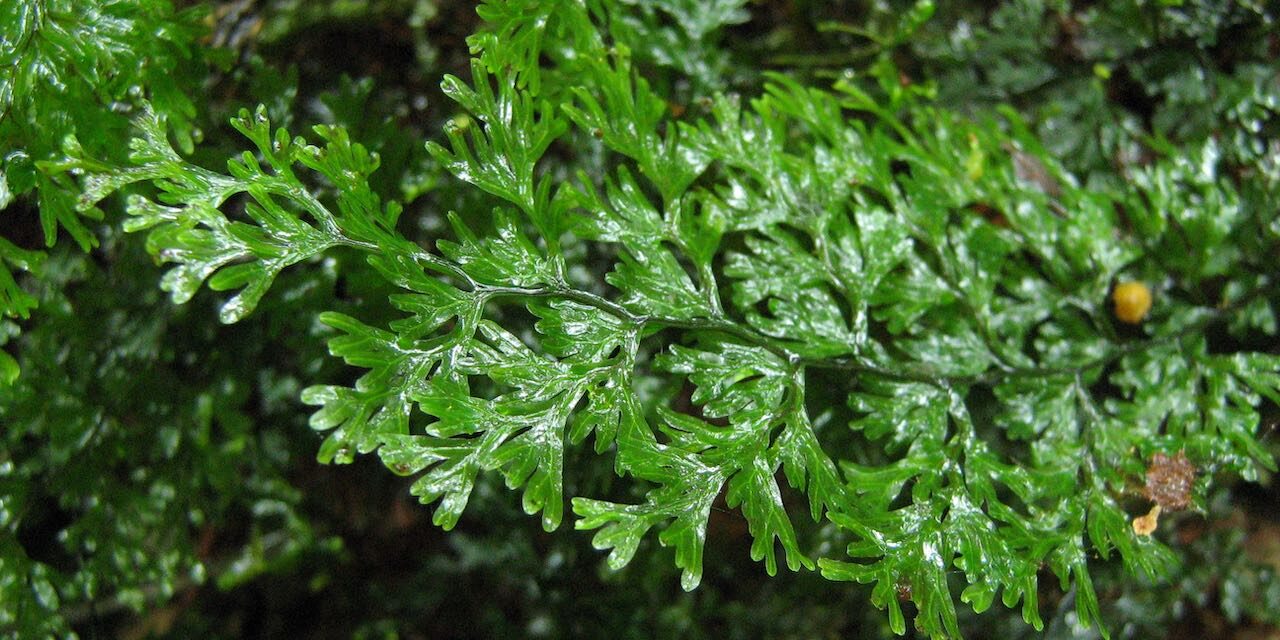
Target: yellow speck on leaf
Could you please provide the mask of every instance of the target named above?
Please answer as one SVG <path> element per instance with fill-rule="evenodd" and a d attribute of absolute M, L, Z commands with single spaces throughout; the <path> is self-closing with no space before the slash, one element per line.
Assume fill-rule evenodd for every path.
<path fill-rule="evenodd" d="M 1134 533 L 1140 536 L 1150 536 L 1156 529 L 1158 525 L 1158 519 L 1161 512 L 1162 508 L 1158 504 L 1153 506 L 1149 512 L 1145 515 L 1134 518 L 1132 522 L 1132 526 Z"/>
<path fill-rule="evenodd" d="M 1152 295 L 1150 290 L 1144 283 L 1136 281 L 1126 281 L 1116 285 L 1112 295 L 1116 317 L 1127 324 L 1138 324 L 1142 322 L 1152 307 Z"/>

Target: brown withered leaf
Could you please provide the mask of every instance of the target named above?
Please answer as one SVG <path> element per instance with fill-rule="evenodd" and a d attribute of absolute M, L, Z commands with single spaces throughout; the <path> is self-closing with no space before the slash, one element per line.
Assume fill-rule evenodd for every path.
<path fill-rule="evenodd" d="M 1016 144 L 1006 143 L 1002 146 L 1011 156 L 1016 177 L 1020 180 L 1031 184 L 1053 198 L 1060 198 L 1063 193 L 1062 187 L 1044 164 L 1036 157 L 1020 149 Z"/>
<path fill-rule="evenodd" d="M 1188 459 L 1182 450 L 1171 456 L 1161 453 L 1155 453 L 1152 457 L 1146 473 L 1146 483 L 1144 489 L 1144 496 L 1166 511 L 1174 511 L 1186 509 L 1190 504 L 1197 469 Z"/>

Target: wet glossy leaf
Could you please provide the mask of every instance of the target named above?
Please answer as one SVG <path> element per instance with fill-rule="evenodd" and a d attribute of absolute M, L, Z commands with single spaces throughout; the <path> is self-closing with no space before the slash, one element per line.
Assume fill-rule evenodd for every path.
<path fill-rule="evenodd" d="M 710 42 L 744 15 L 742 2 L 488 2 L 478 10 L 488 24 L 473 36 L 470 78 L 444 77 L 442 91 L 456 106 L 429 154 L 452 176 L 413 214 L 422 226 L 398 225 L 406 211 L 370 186 L 381 159 L 343 127 L 319 127 L 317 147 L 269 125 L 263 108 L 232 123 L 254 145 L 219 173 L 192 164 L 170 142 L 162 110 L 144 112 L 129 161 L 101 157 L 69 140 L 61 169 L 82 171 L 81 211 L 118 189 L 130 189 L 128 230 L 149 230 L 149 249 L 171 267 L 161 284 L 181 303 L 206 287 L 239 292 L 222 308 L 225 321 L 239 320 L 265 301 L 272 283 L 332 256 L 360 255 L 373 267 L 345 313 L 323 312 L 330 354 L 363 372 L 353 381 L 307 387 L 313 427 L 328 434 L 318 456 L 337 463 L 375 451 L 446 528 L 456 526 L 486 474 L 501 478 L 547 531 L 559 527 L 567 503 L 614 570 L 633 560 L 646 536 L 671 549 L 686 590 L 701 582 L 711 511 L 723 508 L 742 516 L 754 561 L 866 584 L 893 631 L 904 634 L 912 600 L 916 627 L 931 638 L 960 635 L 958 601 L 983 614 L 998 600 L 1038 631 L 1046 627 L 1040 579 L 1052 573 L 1074 599 L 1077 623 L 1101 625 L 1105 592 L 1095 589 L 1090 573 L 1108 557 L 1141 580 L 1162 581 L 1178 569 L 1171 538 L 1134 532 L 1129 505 L 1153 455 L 1183 454 L 1191 467 L 1255 477 L 1275 464 L 1257 429 L 1280 396 L 1280 369 L 1249 332 L 1266 328 L 1275 295 L 1275 172 L 1260 159 L 1268 152 L 1219 136 L 1179 146 L 1154 136 L 1140 163 L 1120 124 L 1073 142 L 1098 145 L 1080 158 L 1052 156 L 1062 143 L 1011 108 L 963 114 L 892 64 L 943 9 L 925 1 L 871 30 L 836 25 L 824 30 L 871 40 L 876 59 L 827 88 L 797 74 L 771 73 L 739 83 L 747 98 L 713 91 L 730 83 Z M 999 96 L 1021 96 L 1060 73 L 1058 66 L 1000 55 L 1043 47 L 1042 21 L 1056 9 L 1025 3 L 992 10 L 1008 26 L 947 43 L 982 50 Z M 1110 296 L 1119 281 L 1146 282 L 1155 304 L 1138 323 L 1118 318 Z M 620 479 L 609 490 L 578 482 L 566 464 L 591 437 L 599 463 Z M 1087 90 L 1053 119 L 1089 112 L 1107 72 L 1088 65 Z M 1261 122 L 1268 98 L 1232 96 L 1235 121 Z M 1219 478 L 1207 472 L 1181 491 L 1196 506 Z M 1160 109 L 1211 101 L 1211 93 L 1178 89 Z M 1163 73 L 1136 63 L 1127 73 L 1148 86 Z M 1117 152 L 1110 178 L 1084 157 Z M 677 104 L 693 87 L 709 92 L 695 104 Z M 0 287 L 17 308 L 22 288 Z M 1172 28 L 1201 33 L 1189 20 Z"/>

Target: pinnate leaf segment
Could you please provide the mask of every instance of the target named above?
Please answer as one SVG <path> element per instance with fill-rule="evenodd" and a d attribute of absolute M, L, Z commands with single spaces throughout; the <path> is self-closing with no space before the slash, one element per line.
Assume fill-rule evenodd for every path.
<path fill-rule="evenodd" d="M 457 524 L 480 473 L 498 472 L 549 531 L 562 524 L 566 505 L 615 568 L 627 564 L 650 533 L 674 551 L 686 590 L 700 582 L 708 518 L 718 499 L 747 520 L 754 559 L 873 585 L 872 599 L 904 633 L 903 593 L 915 603 L 917 628 L 932 636 L 958 636 L 956 597 L 980 613 L 998 598 L 1039 629 L 1038 581 L 1050 574 L 1072 589 L 1081 624 L 1099 621 L 1087 560 L 1116 553 L 1133 572 L 1158 578 L 1175 558 L 1158 538 L 1135 535 L 1126 510 L 1151 456 L 1182 452 L 1200 470 L 1199 491 L 1219 472 L 1253 477 L 1274 462 L 1255 437 L 1261 402 L 1280 400 L 1280 357 L 1210 348 L 1204 334 L 1221 324 L 1264 334 L 1275 283 L 1256 266 L 1277 255 L 1276 205 L 1259 188 L 1247 199 L 1217 173 L 1213 143 L 1153 163 L 1121 187 L 1086 188 L 1048 157 L 1013 112 L 975 121 L 941 109 L 892 75 L 820 89 L 774 74 L 750 103 L 710 88 L 699 112 L 680 119 L 639 70 L 627 42 L 626 3 L 486 2 L 487 29 L 472 37 L 471 81 L 447 76 L 443 90 L 465 112 L 429 151 L 451 174 L 485 192 L 493 208 L 448 214 L 451 231 L 423 244 L 396 229 L 402 209 L 367 186 L 379 158 L 335 127 L 316 127 L 317 145 L 270 126 L 261 108 L 232 122 L 253 146 L 220 172 L 192 165 L 171 147 L 163 117 L 144 114 L 128 166 L 104 164 L 69 143 L 66 165 L 85 172 L 82 210 L 116 190 L 128 190 L 128 230 L 149 230 L 149 248 L 169 268 L 161 284 L 180 303 L 202 287 L 235 292 L 220 309 L 224 323 L 250 314 L 281 271 L 331 251 L 359 251 L 397 292 L 387 300 L 402 316 L 383 327 L 340 313 L 322 313 L 331 353 L 365 372 L 352 386 L 318 385 L 305 390 L 324 463 L 375 452 L 392 472 L 417 478 L 411 488 L 446 530 Z M 565 496 L 565 451 L 588 443 L 636 488 L 631 496 Z M 1108 293 L 1121 279 L 1151 282 L 1156 305 L 1138 328 L 1116 322 Z M 848 557 L 817 557 L 814 522 L 847 547 Z M 1026 161 L 1039 164 L 1058 183 L 1052 191 L 1018 170 Z M 681 38 L 712 38 L 720 27 L 690 20 Z M 721 3 L 721 22 L 741 19 L 735 3 Z"/>
<path fill-rule="evenodd" d="M 61 230 L 86 252 L 99 242 L 86 220 L 101 219 L 97 208 L 76 208 L 78 185 L 57 160 L 64 137 L 81 131 L 90 153 L 116 161 L 125 160 L 119 152 L 128 136 L 129 118 L 114 107 L 144 97 L 170 116 L 171 130 L 183 150 L 190 153 L 199 134 L 192 122 L 197 109 L 187 94 L 201 79 L 205 63 L 190 45 L 200 31 L 201 8 L 179 11 L 163 0 L 139 0 L 135 2 L 84 2 L 68 0 L 11 0 L 0 6 L 0 24 L 5 29 L 0 44 L 0 143 L 0 211 L 28 195 L 38 204 L 39 227 L 45 246 L 53 247 Z M 29 318 L 38 298 L 19 285 L 24 272 L 40 276 L 47 254 L 0 238 L 0 347 L 19 334 L 18 322 Z M 7 352 L 0 349 L 0 387 L 9 385 L 18 377 L 18 362 Z"/>

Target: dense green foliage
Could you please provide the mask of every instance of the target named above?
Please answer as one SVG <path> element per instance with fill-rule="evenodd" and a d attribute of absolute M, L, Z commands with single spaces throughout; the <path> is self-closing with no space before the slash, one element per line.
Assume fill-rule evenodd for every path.
<path fill-rule="evenodd" d="M 29 194 L 36 200 L 45 244 L 53 245 L 60 227 L 85 251 L 97 242 L 80 217 L 86 213 L 74 207 L 78 189 L 70 177 L 48 166 L 57 159 L 64 136 L 80 131 L 90 152 L 118 160 L 129 135 L 129 116 L 112 107 L 124 99 L 145 97 L 169 114 L 182 148 L 189 153 L 193 147 L 195 107 L 189 96 L 203 76 L 203 68 L 194 61 L 193 42 L 198 30 L 195 12 L 176 13 L 168 2 L 113 2 L 25 1 L 7 2 L 0 13 L 5 35 L 0 48 L 0 68 L 7 70 L 0 77 L 0 145 L 5 153 L 0 171 L 0 208 L 7 208 L 15 198 Z M 30 270 L 42 256 L 0 239 L 0 316 L 26 318 L 37 300 L 17 286 L 11 269 Z M 12 360 L 0 355 L 0 376 L 10 378 L 17 373 Z"/>
<path fill-rule="evenodd" d="M 1275 349 L 1280 185 L 1274 16 L 1259 6 L 1009 3 L 987 13 L 920 3 L 853 24 L 819 4 L 749 7 L 742 2 L 486 2 L 464 52 L 440 50 L 423 29 L 452 8 L 421 1 L 374 7 L 414 28 L 401 64 L 418 69 L 400 89 L 323 76 L 308 86 L 252 54 L 210 76 L 208 62 L 240 56 L 236 9 L 215 5 L 203 36 L 197 12 L 136 0 L 86 3 L 92 11 L 26 0 L 4 17 L 4 53 L 20 71 L 0 79 L 6 217 L 35 211 L 46 245 L 63 229 L 95 259 L 57 248 L 54 255 L 0 237 L 0 293 L 11 351 L 0 357 L 2 419 L 0 585 L 5 630 L 57 635 L 82 622 L 65 603 L 111 601 L 139 609 L 212 577 L 226 590 L 307 557 L 340 557 L 342 542 L 308 517 L 296 479 L 303 455 L 342 465 L 374 453 L 447 531 L 467 520 L 509 522 L 495 488 L 504 483 L 548 533 L 570 518 L 606 556 L 615 589 L 633 580 L 657 595 L 672 555 L 686 591 L 717 571 L 716 517 L 739 518 L 748 540 L 740 551 L 775 575 L 780 564 L 830 580 L 787 583 L 821 601 L 850 581 L 871 586 L 843 597 L 888 610 L 887 623 L 853 621 L 870 636 L 882 631 L 954 638 L 973 620 L 994 629 L 996 599 L 1032 628 L 1066 638 L 1125 622 L 1128 635 L 1160 627 L 1177 603 L 1218 590 L 1225 616 L 1274 624 L 1280 590 L 1230 533 L 1173 531 L 1169 514 L 1150 536 L 1134 520 L 1170 492 L 1215 518 L 1231 512 L 1231 479 L 1268 480 L 1276 459 L 1260 425 L 1280 406 L 1280 353 Z M 265 47 L 353 17 L 341 2 L 294 9 L 280 2 L 256 18 Z M 734 609 L 713 583 L 702 609 L 673 604 L 648 633 L 699 635 L 687 626 Z M 491 530 L 470 557 L 512 557 L 556 593 L 535 549 L 503 538 L 536 536 Z M 773 603 L 772 621 L 796 636 L 839 633 L 838 615 Z M 1124 281 L 1145 282 L 1155 304 L 1139 324 L 1118 320 L 1110 295 Z M 601 628 L 625 624 L 629 605 L 595 594 Z M 1183 454 L 1195 483 L 1174 487 L 1157 461 Z M 179 307 L 157 299 L 141 245 L 166 268 L 159 285 Z M 396 633 L 399 623 L 370 615 L 362 633 Z M 554 619 L 524 633 L 590 633 Z M 546 562 L 577 556 L 562 532 Z M 420 74 L 444 72 L 440 95 L 421 87 Z M 323 442 L 307 440 L 300 398 Z M 754 25 L 751 13 L 773 11 L 775 28 Z M 246 101 L 252 102 L 221 128 L 219 114 Z M 199 82 L 223 89 L 196 101 Z M 303 118 L 325 122 L 298 136 Z"/>

